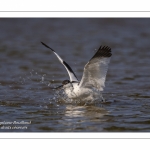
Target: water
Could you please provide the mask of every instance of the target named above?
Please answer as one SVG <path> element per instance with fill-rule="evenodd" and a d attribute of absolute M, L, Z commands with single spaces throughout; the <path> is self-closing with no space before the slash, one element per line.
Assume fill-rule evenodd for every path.
<path fill-rule="evenodd" d="M 0 21 L 0 125 L 0 132 L 114 132 L 118 131 L 125 132 L 146 132 L 150 131 L 150 86 L 149 82 L 150 74 L 150 41 L 150 19 L 130 18 L 126 18 L 122 19 L 118 18 L 95 18 L 91 19 L 77 18 L 72 19 L 70 18 L 41 18 L 26 18 L 22 19 L 18 18 L 1 18 Z M 107 103 L 97 103 L 88 105 L 73 103 L 66 103 L 59 98 L 57 93 L 49 88 L 61 85 L 62 81 L 69 78 L 65 68 L 59 62 L 52 52 L 44 47 L 40 42 L 44 42 L 57 51 L 64 60 L 72 67 L 79 79 L 81 79 L 84 66 L 87 62 L 94 54 L 96 49 L 101 45 L 107 45 L 111 47 L 113 55 L 110 63 L 106 80 L 106 85 L 103 95 Z"/>

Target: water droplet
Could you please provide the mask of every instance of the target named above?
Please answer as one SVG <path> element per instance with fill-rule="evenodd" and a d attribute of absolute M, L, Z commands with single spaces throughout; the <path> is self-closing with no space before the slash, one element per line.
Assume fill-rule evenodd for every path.
<path fill-rule="evenodd" d="M 31 76 L 33 76 L 32 72 L 30 72 Z"/>
<path fill-rule="evenodd" d="M 44 82 L 44 76 L 42 76 L 42 82 Z"/>

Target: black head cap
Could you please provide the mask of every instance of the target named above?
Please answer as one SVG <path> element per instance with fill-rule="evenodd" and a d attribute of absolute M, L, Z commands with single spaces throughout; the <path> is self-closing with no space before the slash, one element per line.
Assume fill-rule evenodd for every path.
<path fill-rule="evenodd" d="M 69 80 L 65 80 L 61 83 L 64 85 L 68 84 L 69 83 L 71 82 Z"/>

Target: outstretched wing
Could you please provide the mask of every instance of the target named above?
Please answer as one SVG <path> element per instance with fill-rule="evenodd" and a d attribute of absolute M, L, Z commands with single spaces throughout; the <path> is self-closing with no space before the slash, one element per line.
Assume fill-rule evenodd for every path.
<path fill-rule="evenodd" d="M 63 64 L 67 71 L 69 75 L 71 83 L 73 81 L 78 81 L 78 80 L 75 74 L 71 68 L 59 55 L 51 48 L 45 44 L 46 43 L 41 42 L 44 46 L 52 50 L 62 64 Z"/>
<path fill-rule="evenodd" d="M 111 48 L 107 47 L 103 46 L 105 47 L 100 47 L 95 54 L 87 64 L 85 65 L 83 75 L 79 86 L 84 88 L 89 87 L 94 87 L 100 91 L 103 91 L 103 89 L 105 86 L 105 81 L 108 68 L 108 64 L 109 64 L 112 53 L 111 55 Z"/>

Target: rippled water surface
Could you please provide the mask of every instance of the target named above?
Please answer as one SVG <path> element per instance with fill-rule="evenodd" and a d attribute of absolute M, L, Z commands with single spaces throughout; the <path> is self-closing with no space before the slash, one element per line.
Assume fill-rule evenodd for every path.
<path fill-rule="evenodd" d="M 0 125 L 0 132 L 88 132 L 111 132 L 115 131 L 130 132 L 137 132 L 150 131 L 150 19 L 130 18 L 119 19 L 111 18 L 95 18 L 91 19 L 87 18 L 74 19 L 56 18 L 43 18 L 17 19 L 13 18 L 1 19 L 0 20 Z M 43 41 L 51 47 L 72 67 L 79 79 L 82 77 L 83 70 L 84 66 L 94 54 L 96 49 L 101 45 L 106 45 L 112 47 L 112 58 L 110 63 L 106 80 L 106 86 L 102 96 L 107 100 L 105 103 L 96 103 L 87 105 L 75 103 L 64 102 L 59 93 L 49 88 L 61 85 L 62 81 L 69 78 L 65 68 L 59 62 L 52 52 L 44 47 L 40 42 Z"/>

